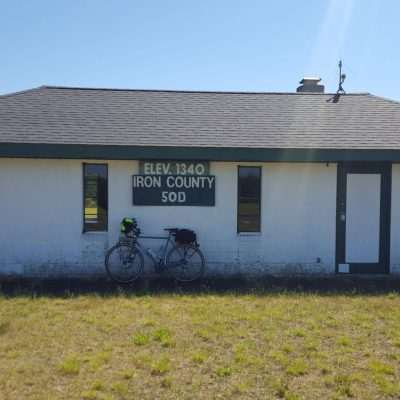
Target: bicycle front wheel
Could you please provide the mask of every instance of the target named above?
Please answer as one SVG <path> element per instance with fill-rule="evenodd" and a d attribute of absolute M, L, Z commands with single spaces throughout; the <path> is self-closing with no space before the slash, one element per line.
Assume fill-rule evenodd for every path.
<path fill-rule="evenodd" d="M 190 282 L 202 278 L 205 271 L 205 260 L 203 255 L 197 246 L 189 245 L 182 246 L 176 246 L 171 249 L 166 258 L 166 266 L 175 279 L 182 282 Z"/>
<path fill-rule="evenodd" d="M 105 266 L 108 276 L 114 281 L 121 284 L 127 284 L 132 282 L 139 278 L 143 272 L 144 262 L 144 258 L 141 252 L 137 248 L 129 246 L 125 244 L 117 244 L 107 252 L 105 260 Z"/>

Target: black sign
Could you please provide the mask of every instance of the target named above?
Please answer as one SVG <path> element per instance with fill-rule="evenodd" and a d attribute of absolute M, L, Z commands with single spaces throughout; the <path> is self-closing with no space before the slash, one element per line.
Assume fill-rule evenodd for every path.
<path fill-rule="evenodd" d="M 205 161 L 167 161 L 147 160 L 145 161 L 140 161 L 139 166 L 139 173 L 146 175 L 209 175 L 209 163 Z"/>
<path fill-rule="evenodd" d="M 207 175 L 133 175 L 132 183 L 133 185 L 133 205 L 148 205 L 203 206 L 214 206 L 215 202 L 215 176 Z"/>

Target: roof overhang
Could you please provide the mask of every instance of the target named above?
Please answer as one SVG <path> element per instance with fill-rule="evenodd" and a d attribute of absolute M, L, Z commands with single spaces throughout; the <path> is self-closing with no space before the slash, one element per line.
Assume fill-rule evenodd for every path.
<path fill-rule="evenodd" d="M 0 143 L 0 157 L 23 158 L 68 159 L 87 159 L 120 160 L 167 159 L 223 161 L 291 162 L 327 162 L 350 161 L 383 161 L 400 162 L 400 149 L 337 149 L 261 148 L 189 147 L 151 146 L 82 145 L 78 144 L 54 144 Z"/>

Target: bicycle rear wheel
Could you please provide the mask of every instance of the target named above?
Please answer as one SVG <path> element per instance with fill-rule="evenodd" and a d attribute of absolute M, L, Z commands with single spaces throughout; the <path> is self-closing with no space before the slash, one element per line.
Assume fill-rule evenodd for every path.
<path fill-rule="evenodd" d="M 182 282 L 190 282 L 202 278 L 205 271 L 205 260 L 203 255 L 197 246 L 189 245 L 182 246 L 175 246 L 171 249 L 166 258 L 166 266 L 175 279 Z"/>
<path fill-rule="evenodd" d="M 108 275 L 115 282 L 122 284 L 127 284 L 132 282 L 139 278 L 143 272 L 144 262 L 144 258 L 141 252 L 137 248 L 124 244 L 119 243 L 110 249 L 107 253 L 105 259 L 105 268 Z"/>

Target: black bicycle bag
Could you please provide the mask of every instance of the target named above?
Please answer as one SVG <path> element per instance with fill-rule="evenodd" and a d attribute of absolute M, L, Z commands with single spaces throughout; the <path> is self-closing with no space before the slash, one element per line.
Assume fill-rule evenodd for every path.
<path fill-rule="evenodd" d="M 175 237 L 175 241 L 179 244 L 193 244 L 197 243 L 197 237 L 195 232 L 191 230 L 187 229 L 179 229 L 176 233 Z"/>

